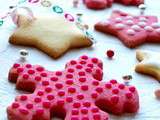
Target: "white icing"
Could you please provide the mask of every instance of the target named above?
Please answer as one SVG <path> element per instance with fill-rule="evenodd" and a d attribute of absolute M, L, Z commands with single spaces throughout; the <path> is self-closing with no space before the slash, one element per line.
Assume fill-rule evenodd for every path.
<path fill-rule="evenodd" d="M 126 16 L 126 19 L 133 19 L 133 16 Z"/>
<path fill-rule="evenodd" d="M 126 23 L 128 25 L 133 25 L 135 23 L 131 20 L 127 20 Z"/>
<path fill-rule="evenodd" d="M 160 23 L 153 23 L 152 26 L 154 28 L 160 28 Z"/>
<path fill-rule="evenodd" d="M 125 28 L 125 25 L 121 23 L 119 23 L 115 25 L 115 27 L 117 30 L 121 30 Z"/>
<path fill-rule="evenodd" d="M 133 36 L 131 35 L 135 35 L 136 32 L 132 29 L 128 29 L 127 32 L 127 34 Z"/>
<path fill-rule="evenodd" d="M 138 19 L 142 22 L 146 22 L 147 20 L 148 19 L 144 17 L 141 17 Z"/>
<path fill-rule="evenodd" d="M 137 25 L 133 25 L 131 28 L 134 30 L 138 32 L 141 31 L 141 27 Z"/>
<path fill-rule="evenodd" d="M 144 29 L 149 32 L 153 32 L 154 31 L 153 27 L 149 26 L 145 26 Z"/>
<path fill-rule="evenodd" d="M 116 17 L 115 22 L 119 23 L 123 21 L 123 19 L 121 18 L 117 18 Z"/>
<path fill-rule="evenodd" d="M 147 23 L 145 22 L 139 22 L 138 25 L 142 27 L 145 27 Z"/>
<path fill-rule="evenodd" d="M 160 33 L 160 28 L 156 29 L 156 31 L 159 35 Z"/>

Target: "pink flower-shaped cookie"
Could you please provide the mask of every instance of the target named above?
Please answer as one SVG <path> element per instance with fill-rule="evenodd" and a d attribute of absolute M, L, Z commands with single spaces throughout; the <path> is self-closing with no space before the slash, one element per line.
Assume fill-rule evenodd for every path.
<path fill-rule="evenodd" d="M 103 9 L 107 7 L 111 7 L 114 2 L 120 3 L 126 5 L 133 5 L 137 6 L 144 3 L 144 0 L 83 0 L 87 7 L 91 9 Z"/>
<path fill-rule="evenodd" d="M 134 113 L 138 111 L 139 105 L 139 99 L 137 91 L 135 87 L 131 86 L 125 86 L 124 84 L 120 84 L 115 80 L 111 80 L 108 82 L 101 82 L 103 73 L 102 72 L 102 63 L 99 59 L 95 58 L 90 58 L 87 56 L 82 56 L 77 60 L 72 60 L 66 64 L 65 70 L 61 71 L 56 71 L 54 72 L 45 70 L 42 66 L 26 64 L 27 65 L 14 64 L 9 73 L 9 80 L 12 82 L 16 82 L 17 89 L 19 89 L 31 92 L 31 94 L 24 94 L 16 97 L 15 101 L 7 108 L 7 111 L 9 120 L 51 120 L 51 116 L 58 116 L 67 120 L 108 120 L 109 118 L 108 114 L 105 111 L 115 114 L 121 114 L 125 112 Z"/>
<path fill-rule="evenodd" d="M 160 43 L 160 23 L 158 23 L 158 18 L 155 16 L 148 16 L 142 15 L 136 16 L 130 15 L 126 13 L 119 11 L 113 11 L 113 12 L 110 18 L 104 21 L 99 22 L 95 25 L 95 29 L 101 32 L 105 32 L 104 33 L 113 35 L 119 38 L 126 46 L 130 48 L 134 48 L 138 46 L 147 42 L 150 43 Z"/>

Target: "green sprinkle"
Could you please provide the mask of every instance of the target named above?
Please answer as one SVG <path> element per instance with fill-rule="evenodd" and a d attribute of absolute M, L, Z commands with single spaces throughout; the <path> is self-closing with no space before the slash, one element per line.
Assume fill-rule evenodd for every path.
<path fill-rule="evenodd" d="M 0 26 L 2 26 L 4 22 L 3 20 L 0 20 Z"/>
<path fill-rule="evenodd" d="M 53 6 L 53 11 L 60 14 L 63 13 L 63 9 L 61 7 L 57 6 Z"/>

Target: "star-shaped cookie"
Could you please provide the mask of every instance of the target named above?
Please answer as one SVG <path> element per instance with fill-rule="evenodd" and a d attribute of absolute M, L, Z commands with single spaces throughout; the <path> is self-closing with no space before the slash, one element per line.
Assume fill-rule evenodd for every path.
<path fill-rule="evenodd" d="M 139 50 L 136 52 L 136 57 L 140 63 L 137 64 L 135 70 L 137 72 L 150 75 L 156 78 L 157 78 L 158 81 L 160 81 L 160 52 L 145 51 Z"/>
<path fill-rule="evenodd" d="M 134 48 L 145 43 L 160 43 L 160 23 L 158 23 L 158 18 L 155 16 L 151 16 L 141 15 L 137 16 L 131 15 L 127 13 L 118 10 L 114 10 L 110 18 L 103 21 L 99 22 L 95 25 L 95 29 L 99 31 L 104 33 L 113 35 L 117 37 L 122 41 L 124 45 L 130 48 Z"/>
<path fill-rule="evenodd" d="M 68 21 L 62 16 L 56 16 L 40 17 L 34 18 L 36 19 L 31 19 L 25 16 L 19 15 L 18 18 L 18 27 L 14 32 L 9 39 L 9 42 L 13 44 L 18 45 L 32 46 L 37 48 L 46 53 L 50 56 L 54 58 L 58 58 L 68 50 L 72 48 L 77 48 L 90 46 L 92 45 L 92 41 L 84 35 L 82 31 L 73 23 Z"/>

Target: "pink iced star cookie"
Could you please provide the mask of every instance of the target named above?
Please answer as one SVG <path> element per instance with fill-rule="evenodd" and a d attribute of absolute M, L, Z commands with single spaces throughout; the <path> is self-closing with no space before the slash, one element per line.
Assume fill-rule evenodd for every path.
<path fill-rule="evenodd" d="M 124 44 L 125 45 L 130 48 L 134 48 L 138 46 L 147 42 L 150 43 L 160 43 L 160 25 L 158 22 L 158 18 L 155 16 L 146 16 L 142 15 L 136 16 L 130 15 L 126 13 L 119 11 L 113 11 L 113 12 L 110 18 L 104 21 L 98 22 L 95 26 L 95 28 L 96 30 L 104 33 L 113 35 L 119 38 Z"/>
<path fill-rule="evenodd" d="M 15 101 L 7 108 L 7 111 L 9 120 L 51 120 L 51 117 L 55 116 L 59 116 L 65 120 L 109 120 L 108 112 L 115 114 L 121 114 L 126 112 L 131 113 L 135 113 L 139 108 L 139 99 L 137 91 L 134 86 L 125 86 L 124 84 L 120 84 L 115 80 L 111 80 L 108 82 L 101 82 L 103 74 L 102 69 L 102 63 L 99 59 L 95 58 L 90 58 L 87 56 L 82 56 L 77 60 L 72 60 L 67 63 L 65 69 L 62 71 L 56 71 L 54 72 L 46 70 L 44 67 L 38 65 L 24 64 L 26 65 L 14 64 L 9 73 L 9 80 L 12 82 L 16 82 L 16 88 L 22 90 L 31 92 L 31 94 L 24 94 L 16 97 Z"/>
<path fill-rule="evenodd" d="M 111 7 L 114 1 L 115 2 L 120 3 L 126 5 L 133 5 L 137 6 L 144 3 L 144 0 L 83 0 L 87 7 L 91 9 L 103 9 L 107 7 Z"/>

